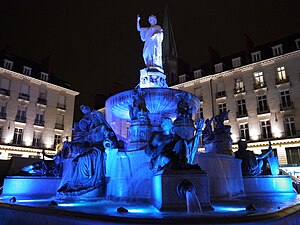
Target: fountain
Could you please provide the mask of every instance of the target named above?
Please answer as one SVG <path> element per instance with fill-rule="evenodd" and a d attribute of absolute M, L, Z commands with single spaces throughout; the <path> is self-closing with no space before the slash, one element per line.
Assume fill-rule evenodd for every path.
<path fill-rule="evenodd" d="M 106 102 L 106 119 L 99 111 L 92 111 L 86 106 L 81 107 L 84 117 L 73 126 L 75 136 L 73 142 L 65 142 L 61 150 L 54 158 L 59 164 L 63 161 L 64 170 L 61 178 L 57 176 L 51 177 L 40 176 L 10 177 L 5 178 L 2 197 L 10 203 L 0 203 L 0 215 L 7 215 L 2 221 L 21 221 L 22 213 L 16 216 L 15 211 L 29 212 L 35 216 L 27 219 L 33 224 L 37 224 L 34 219 L 38 219 L 46 224 L 50 221 L 79 224 L 92 224 L 91 220 L 98 224 L 116 223 L 149 224 L 163 223 L 168 224 L 202 224 L 231 222 L 238 225 L 246 219 L 256 225 L 267 218 L 262 215 L 268 211 L 276 214 L 280 207 L 287 208 L 291 206 L 282 203 L 282 197 L 271 198 L 273 203 L 262 203 L 268 209 L 262 212 L 261 197 L 255 197 L 268 189 L 253 185 L 261 180 L 273 184 L 268 193 L 276 194 L 283 193 L 288 202 L 298 202 L 289 177 L 277 175 L 276 157 L 269 159 L 271 167 L 282 185 L 275 185 L 273 177 L 245 177 L 241 170 L 243 160 L 227 154 L 231 149 L 230 126 L 224 124 L 228 111 L 206 121 L 200 120 L 195 123 L 192 116 L 200 106 L 199 98 L 182 90 L 175 90 L 167 87 L 161 60 L 162 29 L 156 23 L 156 16 L 149 16 L 151 26 L 147 28 L 141 28 L 139 24 L 140 16 L 137 17 L 137 28 L 145 44 L 143 52 L 146 68 L 140 71 L 140 82 L 136 89 L 122 92 L 110 97 Z M 299 221 L 298 207 L 293 215 L 288 210 L 280 212 L 288 216 L 291 223 Z M 205 154 L 196 154 L 201 134 L 205 145 Z M 24 206 L 37 203 L 39 208 L 45 201 L 48 205 L 37 212 Z M 283 224 L 281 219 L 274 223 L 275 216 L 269 218 L 273 224 Z M 254 219 L 249 212 L 255 213 L 257 203 L 259 209 Z M 54 214 L 59 214 L 64 217 L 59 219 Z M 215 128 L 211 125 L 215 121 Z"/>

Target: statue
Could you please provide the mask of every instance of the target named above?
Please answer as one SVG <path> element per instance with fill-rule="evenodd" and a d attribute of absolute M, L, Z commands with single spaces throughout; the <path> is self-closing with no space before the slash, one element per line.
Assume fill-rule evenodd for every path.
<path fill-rule="evenodd" d="M 74 141 L 70 142 L 65 142 L 61 153 L 64 155 L 68 154 L 74 157 L 66 174 L 62 179 L 61 185 L 57 192 L 62 196 L 79 196 L 100 187 L 103 193 L 106 185 L 105 170 L 106 165 L 105 162 L 106 155 L 105 150 L 116 148 L 119 144 L 116 135 L 99 111 L 90 111 L 88 107 L 81 107 L 84 114 L 84 116 L 80 121 L 76 131 Z"/>
<path fill-rule="evenodd" d="M 145 64 L 148 68 L 158 68 L 162 69 L 162 50 L 163 32 L 162 28 L 158 25 L 157 26 L 157 21 L 156 16 L 152 15 L 149 16 L 148 20 L 150 24 L 150 27 L 145 27 L 141 28 L 140 25 L 140 17 L 138 14 L 137 19 L 137 29 L 140 33 L 141 38 L 143 42 L 145 42 L 143 50 L 143 56 Z"/>
<path fill-rule="evenodd" d="M 146 101 L 145 103 L 144 94 L 139 90 L 141 89 L 135 89 L 133 92 L 132 98 L 132 102 L 129 106 L 129 113 L 131 120 L 142 119 L 149 119 L 148 116 L 149 111 L 146 106 Z"/>
<path fill-rule="evenodd" d="M 191 94 L 187 92 L 182 91 L 182 93 L 176 96 L 179 100 L 177 104 L 177 109 L 176 111 L 177 115 L 177 119 L 182 119 L 186 118 L 191 120 L 192 118 L 192 109 L 189 104 L 189 103 L 191 99 Z"/>
<path fill-rule="evenodd" d="M 191 140 L 187 140 L 183 139 L 179 136 L 174 133 L 172 120 L 169 118 L 162 118 L 161 126 L 162 130 L 161 132 L 153 132 L 151 137 L 147 148 L 145 151 L 146 154 L 151 157 L 151 168 L 155 171 L 159 171 L 165 169 L 188 169 L 192 168 L 197 169 L 201 168 L 197 165 L 191 165 L 192 161 L 187 155 L 194 155 L 198 147 L 199 142 L 199 138 L 201 134 L 203 125 L 203 120 L 199 121 L 196 126 L 196 132 L 195 136 Z"/>
<path fill-rule="evenodd" d="M 263 159 L 267 157 L 269 154 L 273 152 L 272 145 L 271 147 L 271 143 L 269 140 L 269 146 L 268 151 L 264 154 L 260 155 L 256 155 L 253 151 L 247 150 L 247 142 L 245 141 L 240 140 L 238 143 L 238 151 L 235 152 L 235 157 L 242 160 L 242 165 L 241 163 L 242 168 L 242 172 L 243 176 L 256 176 L 262 174 L 263 170 Z"/>
<path fill-rule="evenodd" d="M 202 133 L 203 139 L 204 144 L 207 144 L 212 143 L 210 142 L 214 140 L 215 135 L 212 129 L 212 122 L 214 121 L 214 117 L 210 119 L 206 119 L 205 122 L 205 128 L 204 128 Z"/>

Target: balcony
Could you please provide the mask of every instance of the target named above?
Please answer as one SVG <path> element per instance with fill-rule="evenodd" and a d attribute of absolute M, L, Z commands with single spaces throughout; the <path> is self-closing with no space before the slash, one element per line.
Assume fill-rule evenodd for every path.
<path fill-rule="evenodd" d="M 263 107 L 259 107 L 258 106 L 257 111 L 258 116 L 259 114 L 263 114 L 270 113 L 269 106 L 265 106 Z"/>
<path fill-rule="evenodd" d="M 57 109 L 64 110 L 65 112 L 66 108 L 66 105 L 61 103 L 57 103 Z"/>
<path fill-rule="evenodd" d="M 221 98 L 226 97 L 226 92 L 225 91 L 221 91 L 216 93 L 216 98 Z"/>
<path fill-rule="evenodd" d="M 247 110 L 245 111 L 237 111 L 236 114 L 236 118 L 238 118 L 247 117 L 248 115 Z"/>
<path fill-rule="evenodd" d="M 64 125 L 59 123 L 56 123 L 55 125 L 55 129 L 62 130 L 64 130 Z"/>
<path fill-rule="evenodd" d="M 30 95 L 28 94 L 23 93 L 19 93 L 19 97 L 18 98 L 22 100 L 29 101 L 30 97 Z"/>
<path fill-rule="evenodd" d="M 38 98 L 37 100 L 37 104 L 47 105 L 47 99 L 42 98 Z"/>
<path fill-rule="evenodd" d="M 289 110 L 294 109 L 294 105 L 293 102 L 288 102 L 290 103 L 280 104 L 280 111 L 285 111 Z"/>
<path fill-rule="evenodd" d="M 0 95 L 9 96 L 10 96 L 10 90 L 4 89 L 5 88 L 0 88 Z"/>
<path fill-rule="evenodd" d="M 6 119 L 6 114 L 7 116 L 6 112 L 0 112 L 0 119 Z"/>
<path fill-rule="evenodd" d="M 277 77 L 276 80 L 276 85 L 285 84 L 285 83 L 289 83 L 289 78 L 287 75 L 285 78 L 281 78 Z"/>
<path fill-rule="evenodd" d="M 235 88 L 234 90 L 234 94 L 238 94 L 243 93 L 245 92 L 245 88 Z"/>
<path fill-rule="evenodd" d="M 36 119 L 35 118 L 34 125 L 40 126 L 44 126 L 45 121 L 44 120 Z"/>
<path fill-rule="evenodd" d="M 255 83 L 254 85 L 254 89 L 257 90 L 257 89 L 266 88 L 267 87 L 265 82 L 258 82 L 260 83 Z"/>
<path fill-rule="evenodd" d="M 15 119 L 16 122 L 26 123 L 26 116 L 23 116 L 17 115 Z"/>

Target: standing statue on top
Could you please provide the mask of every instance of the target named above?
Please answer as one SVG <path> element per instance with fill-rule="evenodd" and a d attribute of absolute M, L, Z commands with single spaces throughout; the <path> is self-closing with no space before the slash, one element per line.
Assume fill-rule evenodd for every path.
<path fill-rule="evenodd" d="M 145 42 L 143 50 L 143 55 L 144 61 L 148 69 L 149 68 L 158 68 L 162 69 L 162 51 L 163 31 L 161 27 L 162 26 L 157 25 L 157 21 L 156 16 L 152 15 L 149 16 L 148 20 L 150 24 L 150 27 L 140 27 L 140 17 L 138 14 L 137 19 L 137 29 L 140 33 L 141 38 L 143 42 Z"/>

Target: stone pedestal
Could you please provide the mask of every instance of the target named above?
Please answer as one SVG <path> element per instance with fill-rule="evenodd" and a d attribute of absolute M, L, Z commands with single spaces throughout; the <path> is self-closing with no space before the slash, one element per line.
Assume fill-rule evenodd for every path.
<path fill-rule="evenodd" d="M 149 140 L 151 136 L 151 125 L 149 120 L 147 119 L 143 120 L 133 120 L 132 119 L 131 124 L 128 130 L 128 134 L 129 138 L 130 138 L 129 143 L 127 150 L 130 151 L 134 151 L 138 150 L 142 147 L 147 145 Z"/>
<path fill-rule="evenodd" d="M 241 169 L 241 160 L 235 158 L 230 156 L 219 154 L 196 154 L 193 164 L 199 164 L 202 169 L 207 172 L 209 179 L 209 186 L 211 198 L 212 197 L 230 196 L 240 194 L 244 192 L 244 186 Z"/>
<path fill-rule="evenodd" d="M 155 207 L 161 211 L 173 210 L 178 211 L 186 211 L 187 207 L 186 200 L 178 194 L 178 186 L 184 181 L 188 181 L 192 183 L 195 189 L 195 192 L 198 197 L 200 203 L 203 210 L 212 210 L 210 202 L 210 196 L 208 182 L 208 178 L 207 174 L 203 171 L 199 170 L 172 170 L 168 171 L 161 171 L 154 175 L 152 179 L 152 203 Z"/>
<path fill-rule="evenodd" d="M 166 88 L 168 87 L 166 81 L 166 75 L 165 75 L 163 70 L 159 68 L 147 68 L 140 70 L 140 88 Z"/>
<path fill-rule="evenodd" d="M 175 133 L 185 140 L 189 140 L 193 138 L 194 136 L 194 132 L 195 130 L 194 125 L 194 121 L 188 118 L 186 119 L 176 119 L 174 122 L 174 127 Z"/>
<path fill-rule="evenodd" d="M 247 176 L 243 177 L 244 185 L 246 194 L 269 194 L 288 193 L 292 193 L 296 194 L 296 192 L 293 187 L 291 177 L 282 175 L 272 176 L 274 175 L 261 175 L 259 176 Z"/>

